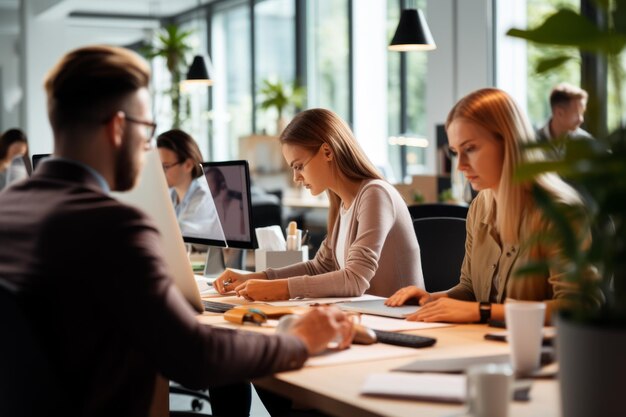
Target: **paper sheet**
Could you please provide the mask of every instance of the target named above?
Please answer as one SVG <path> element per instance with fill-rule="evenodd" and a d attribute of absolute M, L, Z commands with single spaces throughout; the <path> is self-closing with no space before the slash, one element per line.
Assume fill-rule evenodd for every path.
<path fill-rule="evenodd" d="M 368 376 L 361 389 L 361 393 L 367 395 L 374 395 L 398 397 L 435 401 L 461 403 L 465 401 L 466 395 L 466 375 L 435 374 L 431 373 L 415 374 L 381 373 L 376 373 Z"/>
<path fill-rule="evenodd" d="M 358 301 L 372 300 L 379 299 L 384 299 L 381 297 L 366 294 L 359 297 L 339 297 L 317 298 L 309 298 L 295 299 L 283 301 L 279 301 L 265 302 L 267 304 L 278 306 L 285 307 L 308 306 L 312 304 L 332 304 L 341 302 Z"/>
<path fill-rule="evenodd" d="M 322 366 L 329 366 L 341 364 L 368 361 L 382 359 L 386 359 L 407 356 L 414 356 L 419 355 L 419 349 L 401 347 L 379 343 L 371 345 L 353 345 L 348 349 L 340 351 L 331 351 L 322 355 L 309 358 L 305 365 L 313 367 Z"/>
<path fill-rule="evenodd" d="M 361 324 L 372 329 L 390 331 L 396 331 L 419 330 L 452 326 L 452 324 L 444 323 L 430 323 L 410 321 L 402 319 L 390 318 L 365 314 L 361 314 Z"/>

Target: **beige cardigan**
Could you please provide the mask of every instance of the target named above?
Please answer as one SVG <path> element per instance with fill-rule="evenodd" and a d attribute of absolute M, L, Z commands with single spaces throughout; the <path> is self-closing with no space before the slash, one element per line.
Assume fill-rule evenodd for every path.
<path fill-rule="evenodd" d="M 287 278 L 291 298 L 302 297 L 360 296 L 365 293 L 388 297 L 401 287 L 415 285 L 424 288 L 419 249 L 407 205 L 394 187 L 386 182 L 379 180 L 366 180 L 362 184 L 353 204 L 355 208 L 347 226 L 347 239 L 344 256 L 346 260 L 344 269 L 340 269 L 335 256 L 336 241 L 339 228 L 339 215 L 334 228 L 332 236 L 325 239 L 313 260 L 278 269 L 270 269 L 266 271 L 269 279 Z"/>

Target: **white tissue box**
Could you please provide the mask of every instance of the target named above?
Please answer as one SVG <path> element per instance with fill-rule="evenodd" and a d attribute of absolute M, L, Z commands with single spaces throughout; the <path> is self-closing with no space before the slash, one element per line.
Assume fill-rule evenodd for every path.
<path fill-rule="evenodd" d="M 263 249 L 255 249 L 255 269 L 257 273 L 268 268 L 279 268 L 308 260 L 308 246 L 303 246 L 301 250 L 297 251 L 267 251 Z"/>

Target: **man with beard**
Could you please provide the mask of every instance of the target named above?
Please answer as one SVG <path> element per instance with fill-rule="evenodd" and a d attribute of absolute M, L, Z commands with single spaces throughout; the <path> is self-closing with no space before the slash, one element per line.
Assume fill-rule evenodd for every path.
<path fill-rule="evenodd" d="M 302 317 L 288 333 L 271 336 L 199 325 L 194 313 L 167 273 L 155 225 L 141 212 L 110 197 L 109 190 L 122 191 L 133 188 L 156 127 L 150 113 L 149 70 L 145 61 L 135 54 L 122 48 L 95 46 L 77 49 L 65 55 L 45 79 L 49 117 L 54 135 L 54 155 L 43 162 L 31 178 L 11 187 L 0 195 L 0 288 L 19 306 L 49 367 L 49 383 L 36 393 L 37 399 L 24 401 L 19 406 L 28 407 L 39 404 L 48 416 L 58 412 L 70 416 L 144 416 L 148 414 L 157 373 L 194 389 L 240 382 L 271 373 L 299 368 L 310 355 L 323 351 L 329 342 L 338 337 L 344 338 L 343 348 L 349 344 L 353 326 L 344 314 L 332 308 L 316 309 Z M 19 391 L 15 397 L 0 400 L 0 415 L 14 415 L 1 409 L 25 394 Z M 2 374 L 0 388 L 12 376 Z M 36 386 L 38 374 L 26 377 Z M 1 343 L 11 343 L 10 335 Z"/>

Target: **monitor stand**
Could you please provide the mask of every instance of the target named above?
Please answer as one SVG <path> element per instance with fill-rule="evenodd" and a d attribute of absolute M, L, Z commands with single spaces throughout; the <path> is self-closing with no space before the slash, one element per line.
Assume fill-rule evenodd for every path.
<path fill-rule="evenodd" d="M 203 274 L 205 277 L 216 278 L 224 272 L 226 267 L 223 250 L 219 247 L 212 247 L 208 246 L 204 272 Z"/>
<path fill-rule="evenodd" d="M 230 248 L 213 247 L 209 246 L 208 249 L 205 263 L 205 267 L 203 275 L 210 278 L 216 278 L 224 272 L 226 268 L 241 269 L 241 270 L 245 269 L 246 250 Z"/>

